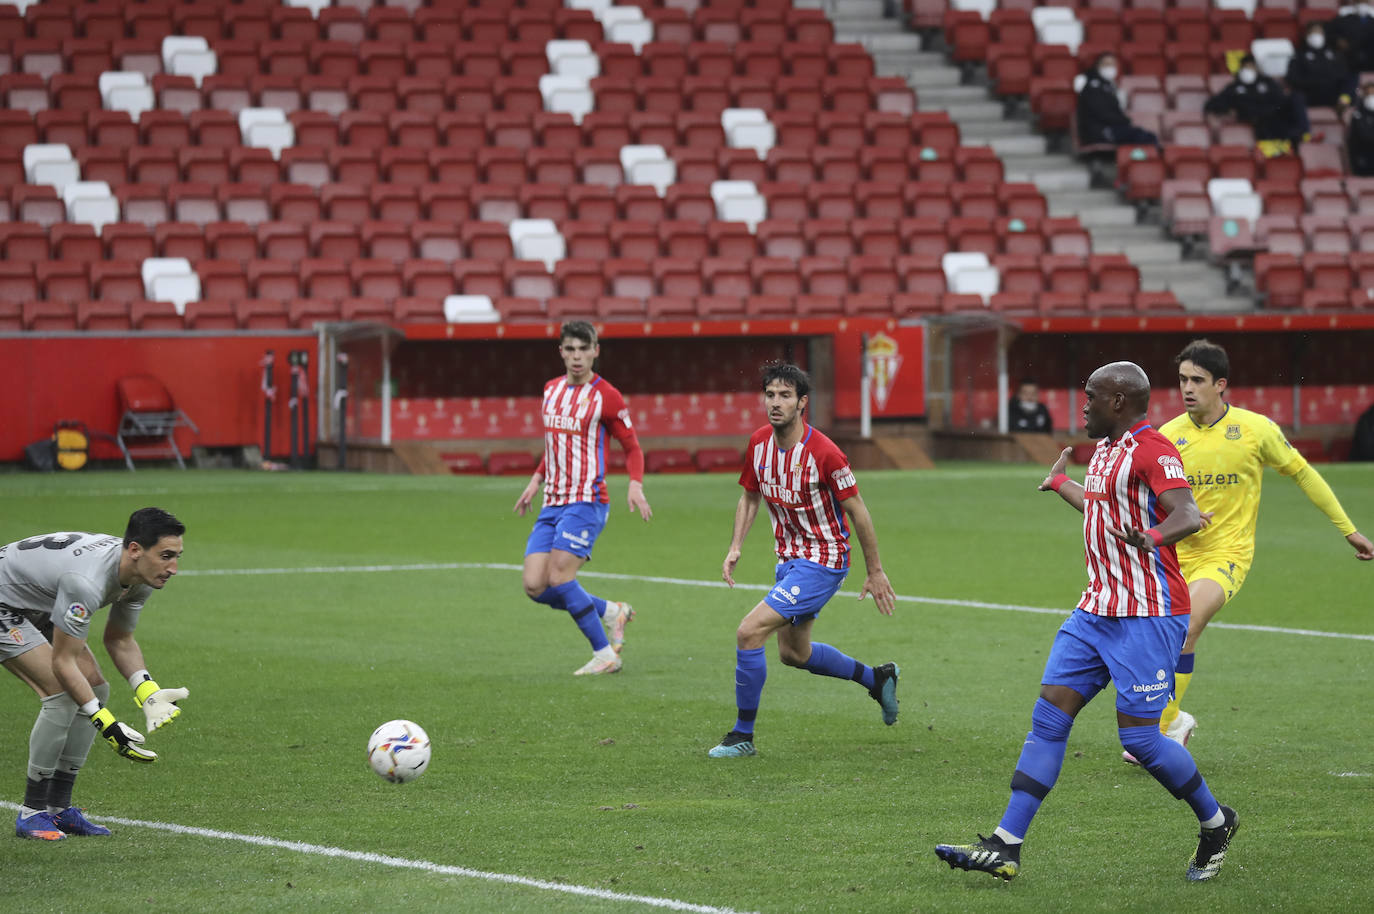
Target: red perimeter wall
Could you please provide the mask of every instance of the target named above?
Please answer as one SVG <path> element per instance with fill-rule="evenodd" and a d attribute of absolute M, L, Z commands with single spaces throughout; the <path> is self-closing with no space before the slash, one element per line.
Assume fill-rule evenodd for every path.
<path fill-rule="evenodd" d="M 0 337 L 0 381 L 6 394 L 0 407 L 0 461 L 20 461 L 26 444 L 49 437 L 56 421 L 76 418 L 95 431 L 114 434 L 120 417 L 115 384 L 121 376 L 151 374 L 166 384 L 176 404 L 201 428 L 198 436 L 185 429 L 176 437 L 184 455 L 192 443 L 208 446 L 261 444 L 263 432 L 262 372 L 259 363 L 269 349 L 276 352 L 276 382 L 280 392 L 273 430 L 273 452 L 280 455 L 288 450 L 289 421 L 285 405 L 289 381 L 286 372 L 286 352 L 297 349 L 309 350 L 312 364 L 310 383 L 314 386 L 315 335 L 139 336 Z M 93 442 L 92 455 L 101 459 L 120 455 L 113 445 Z"/>

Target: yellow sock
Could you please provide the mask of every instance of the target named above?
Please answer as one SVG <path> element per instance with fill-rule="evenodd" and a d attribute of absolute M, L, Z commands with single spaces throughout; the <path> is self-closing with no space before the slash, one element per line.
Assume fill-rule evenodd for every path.
<path fill-rule="evenodd" d="M 1161 714 L 1160 725 L 1161 732 L 1166 732 L 1170 726 L 1179 714 L 1181 701 L 1188 688 L 1192 677 L 1193 654 L 1185 654 L 1180 657 L 1180 668 L 1184 666 L 1185 659 L 1188 672 L 1175 671 L 1175 692 Z"/>

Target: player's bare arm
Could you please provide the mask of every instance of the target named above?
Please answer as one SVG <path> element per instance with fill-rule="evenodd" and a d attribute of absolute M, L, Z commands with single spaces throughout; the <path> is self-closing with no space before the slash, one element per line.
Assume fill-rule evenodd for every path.
<path fill-rule="evenodd" d="M 735 514 L 731 542 L 723 563 L 722 578 L 731 587 L 735 586 L 733 573 L 741 556 L 743 542 L 752 526 L 757 515 L 762 498 L 761 493 L 746 490 L 741 494 Z"/>
<path fill-rule="evenodd" d="M 652 510 L 643 492 L 643 485 L 641 481 L 631 480 L 627 488 L 627 502 L 631 511 L 638 512 L 643 520 L 647 522 L 652 518 Z"/>
<path fill-rule="evenodd" d="M 518 498 L 513 510 L 517 515 L 522 516 L 528 511 L 537 492 L 543 484 L 543 475 L 537 471 L 532 476 L 524 489 Z"/>
<path fill-rule="evenodd" d="M 86 677 L 79 668 L 79 662 L 87 647 L 85 640 L 71 636 L 55 626 L 52 633 L 52 662 L 53 674 L 62 688 L 79 708 L 96 699 L 94 692 Z"/>
<path fill-rule="evenodd" d="M 1113 536 L 1142 551 L 1151 552 L 1158 546 L 1172 545 L 1201 529 L 1201 519 L 1190 488 L 1175 488 L 1166 490 L 1158 496 L 1159 506 L 1168 513 L 1164 520 L 1151 530 L 1160 537 L 1158 543 L 1150 531 L 1138 529 L 1128 523 L 1123 529 L 1108 525 L 1107 532 Z"/>
<path fill-rule="evenodd" d="M 857 493 L 841 503 L 859 542 L 866 566 L 866 577 L 858 598 L 862 600 L 871 593 L 878 608 L 884 615 L 892 615 L 895 608 L 895 591 L 882 568 L 872 518 L 861 496 Z"/>
<path fill-rule="evenodd" d="M 106 626 L 103 637 L 103 644 L 114 665 L 126 679 L 135 672 L 146 669 L 146 664 L 140 647 L 134 637 L 133 633 L 120 628 L 111 622 Z"/>
<path fill-rule="evenodd" d="M 1084 508 L 1084 491 L 1082 485 L 1068 478 L 1064 471 L 1071 453 L 1071 448 L 1064 448 L 1048 474 L 1038 487 L 1040 491 L 1055 491 L 1067 502 L 1082 514 Z"/>
<path fill-rule="evenodd" d="M 1350 534 L 1346 537 L 1347 542 L 1356 550 L 1356 555 L 1357 559 L 1366 561 L 1374 560 L 1374 543 L 1357 531 Z"/>

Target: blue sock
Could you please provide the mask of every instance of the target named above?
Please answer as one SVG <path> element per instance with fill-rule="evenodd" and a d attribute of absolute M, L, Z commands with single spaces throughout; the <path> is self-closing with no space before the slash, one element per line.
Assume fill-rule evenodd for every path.
<path fill-rule="evenodd" d="M 866 688 L 872 690 L 874 683 L 874 674 L 872 668 L 857 661 L 831 646 L 823 643 L 812 643 L 812 654 L 805 663 L 804 668 L 813 674 L 853 680 L 862 684 Z"/>
<path fill-rule="evenodd" d="M 590 643 L 594 651 L 608 647 L 609 643 L 600 619 L 596 613 L 592 599 L 576 579 L 549 589 L 564 606 Z"/>
<path fill-rule="evenodd" d="M 1195 653 L 1191 654 L 1181 654 L 1176 665 L 1175 673 L 1179 674 L 1191 674 L 1194 672 L 1195 660 Z"/>
<path fill-rule="evenodd" d="M 738 715 L 734 730 L 744 734 L 752 734 L 763 687 L 767 676 L 766 658 L 764 649 L 737 649 L 737 663 L 735 680 Z"/>
<path fill-rule="evenodd" d="M 1177 798 L 1186 801 L 1201 822 L 1213 818 L 1219 810 L 1219 803 L 1212 794 L 1190 754 L 1185 747 L 1161 734 L 1157 724 L 1118 729 L 1122 746 L 1133 755 L 1150 774 Z"/>
<path fill-rule="evenodd" d="M 1032 713 L 1032 728 L 1026 739 L 1011 782 L 1012 795 L 999 827 L 1015 837 L 1024 838 L 1033 817 L 1059 776 L 1066 750 L 1068 736 L 1073 724 L 1073 718 L 1043 698 L 1038 698 Z"/>
<path fill-rule="evenodd" d="M 559 609 L 567 608 L 558 601 L 554 588 L 546 588 L 540 595 L 530 598 L 535 602 L 541 603 Z M 595 595 L 589 594 L 598 617 L 604 617 L 607 609 L 607 601 Z"/>

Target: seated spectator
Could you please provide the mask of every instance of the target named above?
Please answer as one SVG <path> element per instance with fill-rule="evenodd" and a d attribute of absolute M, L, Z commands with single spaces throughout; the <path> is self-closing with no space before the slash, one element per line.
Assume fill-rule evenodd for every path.
<path fill-rule="evenodd" d="M 1086 146 L 1105 144 L 1118 145 L 1159 145 L 1158 137 L 1153 133 L 1133 125 L 1122 107 L 1115 83 L 1119 70 L 1117 56 L 1109 51 L 1098 56 L 1092 68 L 1081 75 L 1075 82 L 1078 91 L 1076 115 L 1079 145 Z"/>
<path fill-rule="evenodd" d="M 1008 427 L 1011 432 L 1032 432 L 1049 434 L 1053 431 L 1051 418 L 1047 406 L 1040 400 L 1038 385 L 1034 379 L 1026 378 L 1021 381 L 1008 409 Z"/>
<path fill-rule="evenodd" d="M 1245 54 L 1234 79 L 1206 101 L 1203 113 L 1207 115 L 1220 115 L 1233 114 L 1239 122 L 1250 125 L 1258 141 L 1282 141 L 1297 144 L 1306 137 L 1310 129 L 1305 105 L 1300 98 L 1287 93 L 1275 79 L 1261 73 L 1252 54 Z"/>
<path fill-rule="evenodd" d="M 1333 44 L 1346 53 L 1350 70 L 1356 73 L 1374 69 L 1374 7 L 1368 4 L 1353 4 L 1341 9 L 1345 11 L 1327 24 L 1326 34 Z"/>
<path fill-rule="evenodd" d="M 1347 128 L 1346 141 L 1350 170 L 1353 175 L 1374 177 L 1374 84 L 1363 86 L 1363 93 L 1359 96 L 1358 103 L 1352 108 Z"/>
<path fill-rule="evenodd" d="M 1356 88 L 1357 75 L 1349 69 L 1344 51 L 1328 45 L 1324 25 L 1314 20 L 1307 27 L 1304 45 L 1298 48 L 1289 62 L 1286 79 L 1289 88 L 1295 93 L 1301 93 L 1308 107 L 1342 107 L 1349 104 Z"/>

